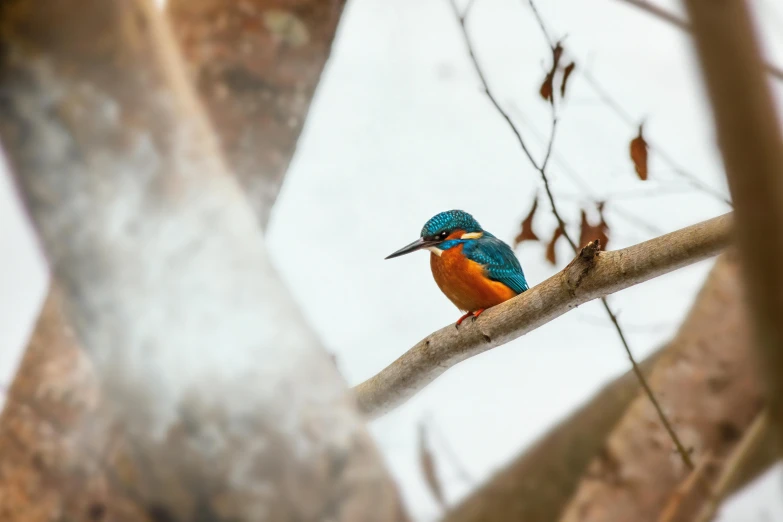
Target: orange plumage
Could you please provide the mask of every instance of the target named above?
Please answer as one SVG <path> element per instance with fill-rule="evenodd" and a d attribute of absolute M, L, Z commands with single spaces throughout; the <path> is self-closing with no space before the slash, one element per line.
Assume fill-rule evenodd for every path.
<path fill-rule="evenodd" d="M 504 284 L 486 277 L 483 266 L 465 257 L 462 252 L 463 246 L 459 245 L 442 252 L 440 256 L 432 252 L 430 262 L 434 279 L 441 290 L 457 308 L 465 312 L 476 312 L 499 304 L 517 295 L 513 290 Z M 457 231 L 454 236 L 459 237 L 465 232 Z"/>

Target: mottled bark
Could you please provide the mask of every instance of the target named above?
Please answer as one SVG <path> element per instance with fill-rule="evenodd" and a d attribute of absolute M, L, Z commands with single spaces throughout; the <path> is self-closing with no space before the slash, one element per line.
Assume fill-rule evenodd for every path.
<path fill-rule="evenodd" d="M 258 214 L 263 227 L 267 224 L 272 205 L 277 196 L 304 122 L 313 94 L 330 51 L 345 0 L 168 0 L 167 10 L 193 79 L 209 112 L 227 157 Z"/>
<path fill-rule="evenodd" d="M 764 72 L 759 42 L 749 12 L 750 4 L 743 0 L 725 0 L 721 2 L 706 0 L 684 0 L 692 23 L 695 45 L 712 107 L 719 145 L 738 219 L 737 239 L 759 359 L 766 382 L 771 424 L 778 434 L 780 455 L 783 456 L 783 292 L 783 272 L 780 268 L 783 257 L 783 137 L 775 104 Z"/>
<path fill-rule="evenodd" d="M 713 481 L 725 458 L 731 453 L 764 404 L 752 346 L 737 262 L 728 256 L 718 262 L 700 295 L 698 301 L 670 348 L 655 366 L 648 381 L 696 464 L 704 464 L 684 500 L 677 503 L 672 520 L 691 520 L 709 495 Z M 649 400 L 640 395 L 632 403 L 586 471 L 573 498 L 560 520 L 564 522 L 611 521 L 655 522 L 659 520 L 670 499 L 686 481 L 690 472 L 676 453 Z"/>
<path fill-rule="evenodd" d="M 568 418 L 559 424 L 450 512 L 445 520 L 449 522 L 515 522 L 521 520 L 529 522 L 549 522 L 559 517 L 582 479 L 587 483 L 596 471 L 587 471 L 588 465 L 605 447 L 607 438 L 634 400 L 646 401 L 644 397 L 639 398 L 639 383 L 630 371 L 611 383 Z M 737 346 L 735 328 L 745 331 L 743 307 L 737 281 L 736 264 L 724 255 L 718 260 L 674 339 L 642 363 L 647 376 L 658 360 L 664 361 L 685 350 L 692 350 L 709 343 L 718 343 L 721 351 L 729 352 Z M 762 450 L 746 461 L 743 469 L 729 489 L 737 489 L 774 462 L 765 444 Z M 676 458 L 673 452 L 668 452 L 664 459 L 667 463 Z M 659 497 L 664 498 L 671 492 L 669 483 Z M 677 427 L 682 426 L 681 419 L 674 418 Z M 671 396 L 663 389 L 662 400 Z"/>
<path fill-rule="evenodd" d="M 105 464 L 111 451 L 117 451 L 123 440 L 105 422 L 96 423 L 95 419 L 100 418 L 101 397 L 92 363 L 84 351 L 79 348 L 70 327 L 64 322 L 60 292 L 53 288 L 43 308 L 21 365 L 27 370 L 19 375 L 8 393 L 6 406 L 0 417 L 0 522 L 41 522 L 53 520 L 72 520 L 125 522 L 148 520 L 145 510 L 116 486 L 110 479 Z M 88 423 L 92 423 L 89 439 L 80 436 Z M 91 447 L 84 447 L 88 439 Z"/>
<path fill-rule="evenodd" d="M 224 166 L 221 153 L 187 79 L 174 43 L 156 8 L 149 1 L 66 0 L 53 4 L 14 0 L 0 6 L 0 73 L 4 84 L 0 104 L 0 137 L 62 293 L 64 310 L 95 368 L 101 396 L 99 409 L 75 407 L 73 427 L 58 438 L 66 447 L 31 482 L 67 482 L 69 487 L 93 480 L 79 470 L 89 461 L 101 462 L 108 488 L 122 493 L 108 509 L 123 513 L 125 498 L 152 520 L 404 520 L 396 494 L 340 376 L 269 264 L 258 224 L 234 178 Z M 55 487 L 54 510 L 38 514 L 31 505 L 24 520 L 85 519 L 98 513 L 72 504 L 72 491 Z M 85 368 L 57 368 L 62 378 L 50 381 L 88 402 L 98 400 Z M 25 403 L 23 379 L 36 379 L 30 372 L 17 380 L 13 390 L 23 395 L 12 407 Z M 2 429 L 11 440 L 20 430 Z M 6 486 L 9 491 L 25 489 L 19 484 Z M 121 445 L 108 444 L 121 434 Z"/>

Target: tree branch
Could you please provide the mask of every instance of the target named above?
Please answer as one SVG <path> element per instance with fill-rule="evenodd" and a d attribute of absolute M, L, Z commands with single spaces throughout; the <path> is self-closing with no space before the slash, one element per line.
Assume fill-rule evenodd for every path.
<path fill-rule="evenodd" d="M 783 455 L 783 320 L 783 271 L 780 267 L 783 254 L 783 140 L 775 104 L 763 70 L 760 47 L 751 20 L 748 2 L 741 0 L 712 1 L 706 0 L 685 0 L 691 18 L 695 45 L 712 107 L 719 145 L 736 209 L 737 225 L 736 235 L 743 265 L 752 322 L 755 328 L 757 349 L 756 353 L 767 384 L 770 422 L 778 437 L 780 454 Z"/>
<path fill-rule="evenodd" d="M 599 252 L 594 244 L 589 245 L 562 271 L 513 299 L 484 312 L 478 321 L 456 328 L 451 325 L 431 334 L 382 371 L 354 388 L 362 412 L 372 417 L 381 416 L 405 402 L 452 366 L 468 358 L 515 339 L 543 325 L 585 302 L 605 296 L 715 255 L 728 245 L 732 214 L 727 214 L 622 250 Z"/>
<path fill-rule="evenodd" d="M 659 6 L 652 3 L 647 0 L 619 0 L 626 4 L 637 8 L 685 32 L 692 33 L 693 29 L 692 25 L 687 21 L 680 18 L 676 15 Z M 765 63 L 764 67 L 769 75 L 779 80 L 783 80 L 783 69 L 773 64 Z"/>

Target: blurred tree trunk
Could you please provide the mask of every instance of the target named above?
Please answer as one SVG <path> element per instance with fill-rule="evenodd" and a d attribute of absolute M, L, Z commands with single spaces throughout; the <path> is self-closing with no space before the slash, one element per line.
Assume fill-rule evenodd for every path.
<path fill-rule="evenodd" d="M 617 424 L 625 417 L 627 426 L 638 425 L 641 434 L 646 430 L 650 437 L 644 441 L 655 451 L 660 462 L 655 467 L 677 468 L 681 466 L 669 440 L 659 433 L 655 416 L 647 411 L 649 401 L 639 393 L 638 381 L 629 371 L 608 385 L 592 399 L 459 504 L 444 519 L 449 522 L 508 522 L 522 520 L 529 522 L 548 522 L 558 519 L 580 484 L 621 488 L 616 480 L 602 483 L 614 469 L 621 477 L 623 469 L 606 466 L 608 462 L 624 463 L 615 453 L 615 443 L 606 439 L 623 424 Z M 658 395 L 670 414 L 677 413 L 671 404 L 680 398 L 677 380 L 667 381 L 665 375 L 675 375 L 686 367 L 701 368 L 702 362 L 717 353 L 721 359 L 737 357 L 738 368 L 732 369 L 734 381 L 728 381 L 726 372 L 715 367 L 715 363 L 705 364 L 705 370 L 689 374 L 693 384 L 707 387 L 737 384 L 750 405 L 733 414 L 742 416 L 743 424 L 718 424 L 718 442 L 723 443 L 720 432 L 734 442 L 742 433 L 745 417 L 751 418 L 760 405 L 758 391 L 754 384 L 755 373 L 751 371 L 747 327 L 737 273 L 737 262 L 725 253 L 717 261 L 685 320 L 672 341 L 642 363 L 643 367 L 658 386 Z M 700 452 L 715 439 L 716 423 L 703 423 L 691 412 L 687 415 L 675 415 L 676 430 L 690 442 L 698 437 Z M 652 484 L 646 484 L 639 492 L 666 500 L 678 484 L 677 480 L 670 480 L 668 473 Z M 757 459 L 748 462 L 735 488 L 739 487 L 773 463 L 772 455 L 762 452 Z M 648 520 L 637 498 L 634 515 L 626 519 L 608 517 L 604 520 Z M 635 474 L 624 486 L 633 491 L 632 485 L 639 482 Z M 715 393 L 704 391 L 706 400 L 715 401 Z M 648 416 L 632 413 L 634 408 Z M 648 473 L 654 480 L 658 475 Z M 734 419 L 730 416 L 718 421 Z"/>
<path fill-rule="evenodd" d="M 7 520 L 258 520 L 403 520 L 396 490 L 386 474 L 344 384 L 267 261 L 256 220 L 226 169 L 162 18 L 150 1 L 65 1 L 46 5 L 26 0 L 14 0 L 0 5 L 0 72 L 3 88 L 0 104 L 0 136 L 62 292 L 62 304 L 90 358 L 76 346 L 59 310 L 59 290 L 51 291 L 0 421 L 0 516 Z"/>
<path fill-rule="evenodd" d="M 777 108 L 764 71 L 760 45 L 749 10 L 752 4 L 739 0 L 728 0 L 718 3 L 702 0 L 685 0 L 685 5 L 691 18 L 695 45 L 711 104 L 720 149 L 737 215 L 736 239 L 739 247 L 758 356 L 769 402 L 769 417 L 777 437 L 779 455 L 783 457 L 783 320 L 783 272 L 780 267 L 783 256 L 783 140 Z"/>
<path fill-rule="evenodd" d="M 285 175 L 317 84 L 330 51 L 345 0 L 168 0 L 167 9 L 175 34 L 191 71 L 191 75 L 217 131 L 227 158 L 244 188 L 264 228 Z"/>

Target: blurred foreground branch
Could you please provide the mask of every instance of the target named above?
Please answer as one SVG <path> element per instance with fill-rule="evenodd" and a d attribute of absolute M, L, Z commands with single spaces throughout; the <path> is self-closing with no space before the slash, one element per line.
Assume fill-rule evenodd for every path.
<path fill-rule="evenodd" d="M 635 7 L 660 20 L 664 21 L 681 30 L 689 33 L 693 33 L 693 26 L 687 21 L 682 19 L 675 14 L 647 0 L 619 0 L 628 5 Z M 783 80 L 783 69 L 773 64 L 765 63 L 764 67 L 767 73 L 778 80 Z"/>
<path fill-rule="evenodd" d="M 692 21 L 694 41 L 713 111 L 719 146 L 737 213 L 737 240 L 743 265 L 751 319 L 755 328 L 756 352 L 766 381 L 770 424 L 778 436 L 780 456 L 783 456 L 783 304 L 783 271 L 780 267 L 783 254 L 783 137 L 775 104 L 763 70 L 760 47 L 749 13 L 750 4 L 743 0 L 726 0 L 718 3 L 707 0 L 684 0 Z"/>
<path fill-rule="evenodd" d="M 587 247 L 562 271 L 511 300 L 489 309 L 475 322 L 465 323 L 459 328 L 450 325 L 428 336 L 382 371 L 354 388 L 361 410 L 371 417 L 381 416 L 402 404 L 451 367 L 468 358 L 515 339 L 543 325 L 585 302 L 597 299 L 715 255 L 728 245 L 731 225 L 731 213 L 721 216 L 621 250 L 599 252 L 592 243 Z"/>
<path fill-rule="evenodd" d="M 229 176 L 213 134 L 190 86 L 169 31 L 152 1 L 70 0 L 45 5 L 28 0 L 18 0 L 0 5 L 0 74 L 4 80 L 0 109 L 0 136 L 22 194 L 63 295 L 64 308 L 94 366 L 105 409 L 84 409 L 85 417 L 58 437 L 67 443 L 60 460 L 36 464 L 37 451 L 31 449 L 31 474 L 17 473 L 16 480 L 47 481 L 79 472 L 81 461 L 99 459 L 110 433 L 120 432 L 125 444 L 108 452 L 102 466 L 111 489 L 122 491 L 138 511 L 127 520 L 202 520 L 315 519 L 392 521 L 405 519 L 396 494 L 341 378 L 268 262 L 258 224 L 234 178 Z M 54 499 L 52 511 L 36 512 L 36 506 L 19 506 L 25 520 L 114 518 L 116 507 L 97 499 L 85 511 L 68 511 L 68 499 Z M 26 490 L 29 483 L 4 485 L 8 491 Z M 64 381 L 62 393 L 86 383 Z M 68 489 L 50 488 L 49 493 L 63 496 Z M 37 439 L 22 437 L 20 450 Z M 51 474 L 37 474 L 49 465 Z"/>

